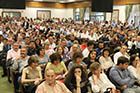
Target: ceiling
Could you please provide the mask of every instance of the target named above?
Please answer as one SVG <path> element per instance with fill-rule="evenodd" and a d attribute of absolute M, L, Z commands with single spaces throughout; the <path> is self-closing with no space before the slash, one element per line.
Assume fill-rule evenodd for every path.
<path fill-rule="evenodd" d="M 25 1 L 30 1 L 43 2 L 49 2 L 62 3 L 68 3 L 81 1 L 91 1 L 89 0 L 27 0 Z"/>

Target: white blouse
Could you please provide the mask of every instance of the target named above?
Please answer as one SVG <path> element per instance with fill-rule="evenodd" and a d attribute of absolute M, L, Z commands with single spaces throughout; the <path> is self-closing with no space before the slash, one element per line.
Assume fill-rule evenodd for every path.
<path fill-rule="evenodd" d="M 112 84 L 104 73 L 101 73 L 100 76 L 100 81 L 99 78 L 96 82 L 96 85 L 94 82 L 93 77 L 96 77 L 94 75 L 90 76 L 89 79 L 91 86 L 93 92 L 96 93 L 100 92 L 103 93 L 105 92 L 107 88 L 112 88 L 116 89 L 114 85 Z"/>
<path fill-rule="evenodd" d="M 110 67 L 114 65 L 113 61 L 112 61 L 111 57 L 108 57 L 106 58 L 102 56 L 99 58 L 99 61 L 101 64 L 102 69 L 105 69 L 106 70 Z"/>
<path fill-rule="evenodd" d="M 138 74 L 137 73 L 137 69 L 131 65 L 128 67 L 128 69 L 130 72 L 135 78 L 140 80 L 140 75 Z"/>

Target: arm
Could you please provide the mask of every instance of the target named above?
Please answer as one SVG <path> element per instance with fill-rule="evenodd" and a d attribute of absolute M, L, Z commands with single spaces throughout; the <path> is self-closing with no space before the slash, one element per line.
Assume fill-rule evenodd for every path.
<path fill-rule="evenodd" d="M 132 82 L 130 77 L 124 78 L 126 79 L 121 78 L 120 74 L 118 73 L 120 72 L 113 70 L 115 71 L 110 72 L 110 75 L 109 75 L 112 80 L 113 78 L 113 82 L 114 81 L 120 85 L 121 86 L 127 85 L 127 87 L 130 83 L 132 86 L 131 82 Z M 134 80 L 133 83 L 135 82 Z"/>
<path fill-rule="evenodd" d="M 26 79 L 27 68 L 24 68 L 22 73 L 21 82 L 21 83 L 25 84 L 23 83 L 28 83 L 36 81 L 38 79 Z"/>
<path fill-rule="evenodd" d="M 63 76 L 65 77 L 68 72 L 68 71 L 63 61 L 62 64 L 64 68 L 64 72 L 65 72 Z"/>

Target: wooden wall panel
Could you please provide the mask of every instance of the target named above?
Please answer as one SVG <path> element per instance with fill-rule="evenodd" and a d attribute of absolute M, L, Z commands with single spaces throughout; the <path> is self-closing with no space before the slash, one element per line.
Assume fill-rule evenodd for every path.
<path fill-rule="evenodd" d="M 60 3 L 56 3 L 46 2 L 48 3 L 42 2 L 26 2 L 26 6 L 31 7 L 40 7 L 55 8 L 76 8 L 87 7 L 91 7 L 91 1 L 80 1 L 82 2 L 68 3 L 64 4 Z M 120 5 L 135 4 L 140 4 L 140 0 L 114 0 L 114 5 Z"/>
<path fill-rule="evenodd" d="M 64 4 L 56 3 L 46 2 L 48 3 L 42 2 L 26 2 L 26 6 L 29 7 L 40 7 L 44 8 L 42 7 L 51 8 L 66 8 L 66 5 Z"/>

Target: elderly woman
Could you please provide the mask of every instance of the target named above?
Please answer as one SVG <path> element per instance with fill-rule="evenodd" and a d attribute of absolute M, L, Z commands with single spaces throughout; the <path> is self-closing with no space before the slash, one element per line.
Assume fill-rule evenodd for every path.
<path fill-rule="evenodd" d="M 56 79 L 58 79 L 59 80 L 64 78 L 67 73 L 68 70 L 67 69 L 63 61 L 62 60 L 61 56 L 59 56 L 61 55 L 57 53 L 53 53 L 50 57 L 50 61 L 52 61 L 48 63 L 46 67 L 46 69 L 53 69 L 56 75 Z"/>
<path fill-rule="evenodd" d="M 42 68 L 38 67 L 38 61 L 37 56 L 33 55 L 28 59 L 28 66 L 27 67 L 23 69 L 21 80 L 21 83 L 25 86 L 26 84 L 25 91 L 23 92 L 28 93 L 33 93 L 31 92 L 35 91 L 36 86 L 39 84 L 42 79 L 41 69 Z"/>
<path fill-rule="evenodd" d="M 110 82 L 106 75 L 102 72 L 101 65 L 97 62 L 95 62 L 91 64 L 90 67 L 90 71 L 92 72 L 92 76 L 89 77 L 89 80 L 91 84 L 92 90 L 94 93 L 105 93 L 105 92 L 109 90 L 107 89 L 111 89 L 111 92 L 112 93 L 112 92 L 115 93 L 115 89 L 116 89 L 114 85 Z M 110 93 L 109 91 L 108 93 Z"/>
<path fill-rule="evenodd" d="M 56 75 L 54 70 L 50 69 L 46 69 L 45 72 L 45 81 L 39 85 L 36 91 L 36 93 L 71 93 L 64 84 L 56 80 Z"/>
<path fill-rule="evenodd" d="M 89 83 L 87 74 L 82 66 L 78 65 L 76 65 L 72 67 L 67 76 L 65 79 L 64 83 L 68 88 L 71 92 L 72 90 L 72 93 L 87 93 L 87 92 L 91 93 L 90 83 Z"/>

